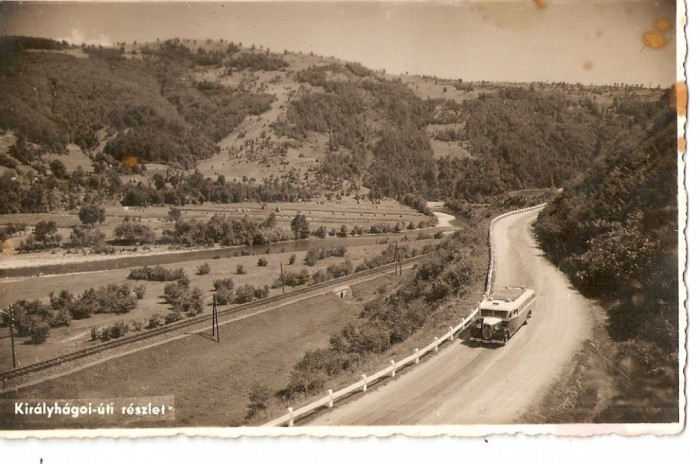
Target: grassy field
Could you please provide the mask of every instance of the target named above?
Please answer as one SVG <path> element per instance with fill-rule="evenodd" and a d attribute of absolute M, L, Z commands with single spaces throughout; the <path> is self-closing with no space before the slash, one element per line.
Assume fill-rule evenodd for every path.
<path fill-rule="evenodd" d="M 28 343 L 28 337 L 16 338 L 18 361 L 23 365 L 64 354 L 102 342 L 91 340 L 90 333 L 92 327 L 104 327 L 118 320 L 147 321 L 152 315 L 158 313 L 167 314 L 170 310 L 161 296 L 166 283 L 128 280 L 129 268 L 106 271 L 0 280 L 0 307 L 4 307 L 18 300 L 24 299 L 31 300 L 38 299 L 48 304 L 50 293 L 65 289 L 77 296 L 91 287 L 96 288 L 114 282 L 128 282 L 133 285 L 142 284 L 147 288 L 145 298 L 139 301 L 137 308 L 126 314 L 95 314 L 91 318 L 72 321 L 69 327 L 53 328 L 45 344 L 35 345 Z M 279 275 L 281 262 L 286 272 L 298 272 L 305 268 L 311 274 L 330 265 L 342 262 L 344 258 L 327 258 L 319 261 L 313 266 L 304 265 L 304 252 L 288 252 L 277 254 L 263 255 L 268 261 L 268 265 L 264 267 L 256 265 L 261 255 L 204 260 L 194 260 L 166 266 L 168 268 L 182 268 L 191 280 L 191 286 L 196 286 L 204 291 L 206 304 L 210 304 L 214 280 L 224 278 L 232 278 L 236 286 L 248 284 L 256 286 L 271 285 Z M 361 246 L 349 247 L 346 255 L 355 266 L 387 249 L 387 243 Z M 12 367 L 7 329 L 3 328 L 0 337 L 0 372 Z M 423 246 L 437 241 L 430 240 L 402 242 L 419 251 Z M 207 262 L 212 270 L 208 275 L 196 276 L 196 268 Z M 236 274 L 238 264 L 244 265 L 245 274 Z M 291 254 L 297 255 L 294 265 L 288 265 Z M 270 296 L 280 294 L 282 289 L 271 289 Z"/>
<path fill-rule="evenodd" d="M 69 391 L 72 398 L 100 398 L 174 395 L 176 407 L 176 423 L 168 425 L 227 426 L 238 425 L 243 422 L 247 410 L 248 396 L 255 384 L 261 383 L 274 392 L 284 387 L 291 367 L 307 350 L 327 345 L 329 335 L 357 317 L 364 302 L 372 298 L 379 287 L 395 284 L 398 277 L 389 276 L 354 286 L 352 298 L 341 299 L 333 295 L 325 295 L 286 306 L 221 326 L 221 342 L 217 343 L 205 337 L 194 334 L 188 337 L 107 361 L 98 365 L 30 387 L 1 395 L 5 398 L 64 398 Z"/>

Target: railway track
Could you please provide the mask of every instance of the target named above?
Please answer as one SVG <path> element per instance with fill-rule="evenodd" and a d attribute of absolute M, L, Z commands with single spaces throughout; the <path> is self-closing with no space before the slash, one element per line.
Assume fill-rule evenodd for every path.
<path fill-rule="evenodd" d="M 185 328 L 204 323 L 211 320 L 211 315 L 207 314 L 197 316 L 123 338 L 111 341 L 25 366 L 0 373 L 0 380 L 4 382 L 54 367 L 58 365 L 84 358 L 109 350 L 126 346 L 166 334 L 180 331 Z M 302 297 L 326 292 L 330 289 L 355 281 L 362 281 L 375 275 L 381 274 L 394 269 L 395 264 L 391 263 L 382 266 L 306 287 L 282 294 L 234 307 L 222 309 L 218 311 L 220 322 L 225 322 L 226 318 L 242 312 L 289 300 L 296 300 Z M 401 261 L 403 265 L 409 265 L 417 262 L 428 255 L 424 254 Z"/>

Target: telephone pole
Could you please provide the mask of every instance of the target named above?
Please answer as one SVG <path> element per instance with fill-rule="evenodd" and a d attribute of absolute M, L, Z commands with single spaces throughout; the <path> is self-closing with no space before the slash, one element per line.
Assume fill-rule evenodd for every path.
<path fill-rule="evenodd" d="M 283 295 L 285 292 L 284 278 L 283 269 L 283 265 L 281 261 L 280 263 L 280 279 L 282 283 L 282 289 Z"/>
<path fill-rule="evenodd" d="M 401 260 L 401 256 L 398 247 L 398 242 L 395 242 L 395 274 L 400 276 L 402 273 Z"/>
<path fill-rule="evenodd" d="M 212 325 L 212 337 L 216 335 L 216 341 L 218 342 L 220 341 L 219 332 L 218 315 L 217 304 L 216 293 L 213 296 L 213 302 Z"/>
<path fill-rule="evenodd" d="M 0 312 L 6 314 L 9 318 L 9 326 L 11 343 L 12 359 L 12 367 L 14 370 L 17 366 L 16 355 L 14 340 L 14 310 L 11 305 L 9 308 L 10 313 L 0 310 Z"/>

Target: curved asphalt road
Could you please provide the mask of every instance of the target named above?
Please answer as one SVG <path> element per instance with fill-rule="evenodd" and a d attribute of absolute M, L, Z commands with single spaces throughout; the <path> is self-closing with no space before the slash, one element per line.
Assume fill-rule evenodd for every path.
<path fill-rule="evenodd" d="M 522 327 L 505 347 L 471 347 L 457 337 L 452 344 L 443 346 L 440 353 L 393 380 L 358 398 L 317 417 L 309 425 L 319 425 L 510 424 L 517 423 L 521 415 L 536 408 L 590 333 L 595 306 L 572 288 L 567 278 L 547 260 L 536 246 L 530 227 L 540 210 L 536 210 L 507 217 L 497 222 L 494 230 L 495 262 L 494 289 L 507 285 L 525 285 L 536 290 L 538 297 L 537 308 L 528 324 Z M 468 302 L 466 307 L 473 307 L 474 302 Z"/>

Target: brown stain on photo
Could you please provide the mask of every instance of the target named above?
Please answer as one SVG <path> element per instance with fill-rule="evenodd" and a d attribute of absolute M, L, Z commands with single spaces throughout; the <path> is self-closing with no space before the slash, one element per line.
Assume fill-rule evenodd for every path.
<path fill-rule="evenodd" d="M 678 81 L 674 86 L 674 90 L 671 95 L 672 100 L 671 103 L 675 108 L 678 116 L 685 116 L 687 109 L 687 84 L 683 81 Z"/>
<path fill-rule="evenodd" d="M 583 69 L 588 71 L 593 69 L 593 62 L 589 60 L 583 63 Z"/>
<path fill-rule="evenodd" d="M 686 141 L 685 137 L 681 136 L 679 137 L 678 138 L 678 144 L 677 142 L 678 151 L 681 153 L 685 153 L 686 149 Z"/>
<path fill-rule="evenodd" d="M 648 31 L 643 34 L 642 39 L 644 46 L 653 49 L 659 49 L 664 47 L 668 42 L 666 35 L 667 31 L 669 31 L 672 25 L 672 20 L 662 17 L 654 20 L 653 30 Z"/>
<path fill-rule="evenodd" d="M 644 45 L 645 46 L 652 49 L 659 49 L 664 47 L 667 43 L 666 39 L 658 30 L 644 32 L 642 40 Z"/>
<path fill-rule="evenodd" d="M 123 159 L 123 164 L 128 167 L 132 167 L 137 166 L 139 163 L 137 156 L 130 155 Z"/>
<path fill-rule="evenodd" d="M 541 13 L 546 6 L 546 0 L 533 0 L 535 8 L 525 4 L 518 4 L 518 8 L 504 8 L 502 2 L 475 2 L 474 5 L 476 10 L 484 20 L 500 28 L 515 31 L 532 29 L 543 21 L 543 16 Z"/>
<path fill-rule="evenodd" d="M 15 250 L 14 244 L 12 240 L 10 239 L 6 239 L 8 240 L 3 241 L 1 246 L 2 252 L 3 253 L 7 253 L 12 254 Z"/>
<path fill-rule="evenodd" d="M 669 29 L 671 25 L 671 21 L 667 18 L 657 18 L 654 24 L 654 28 L 659 31 L 665 31 Z"/>

